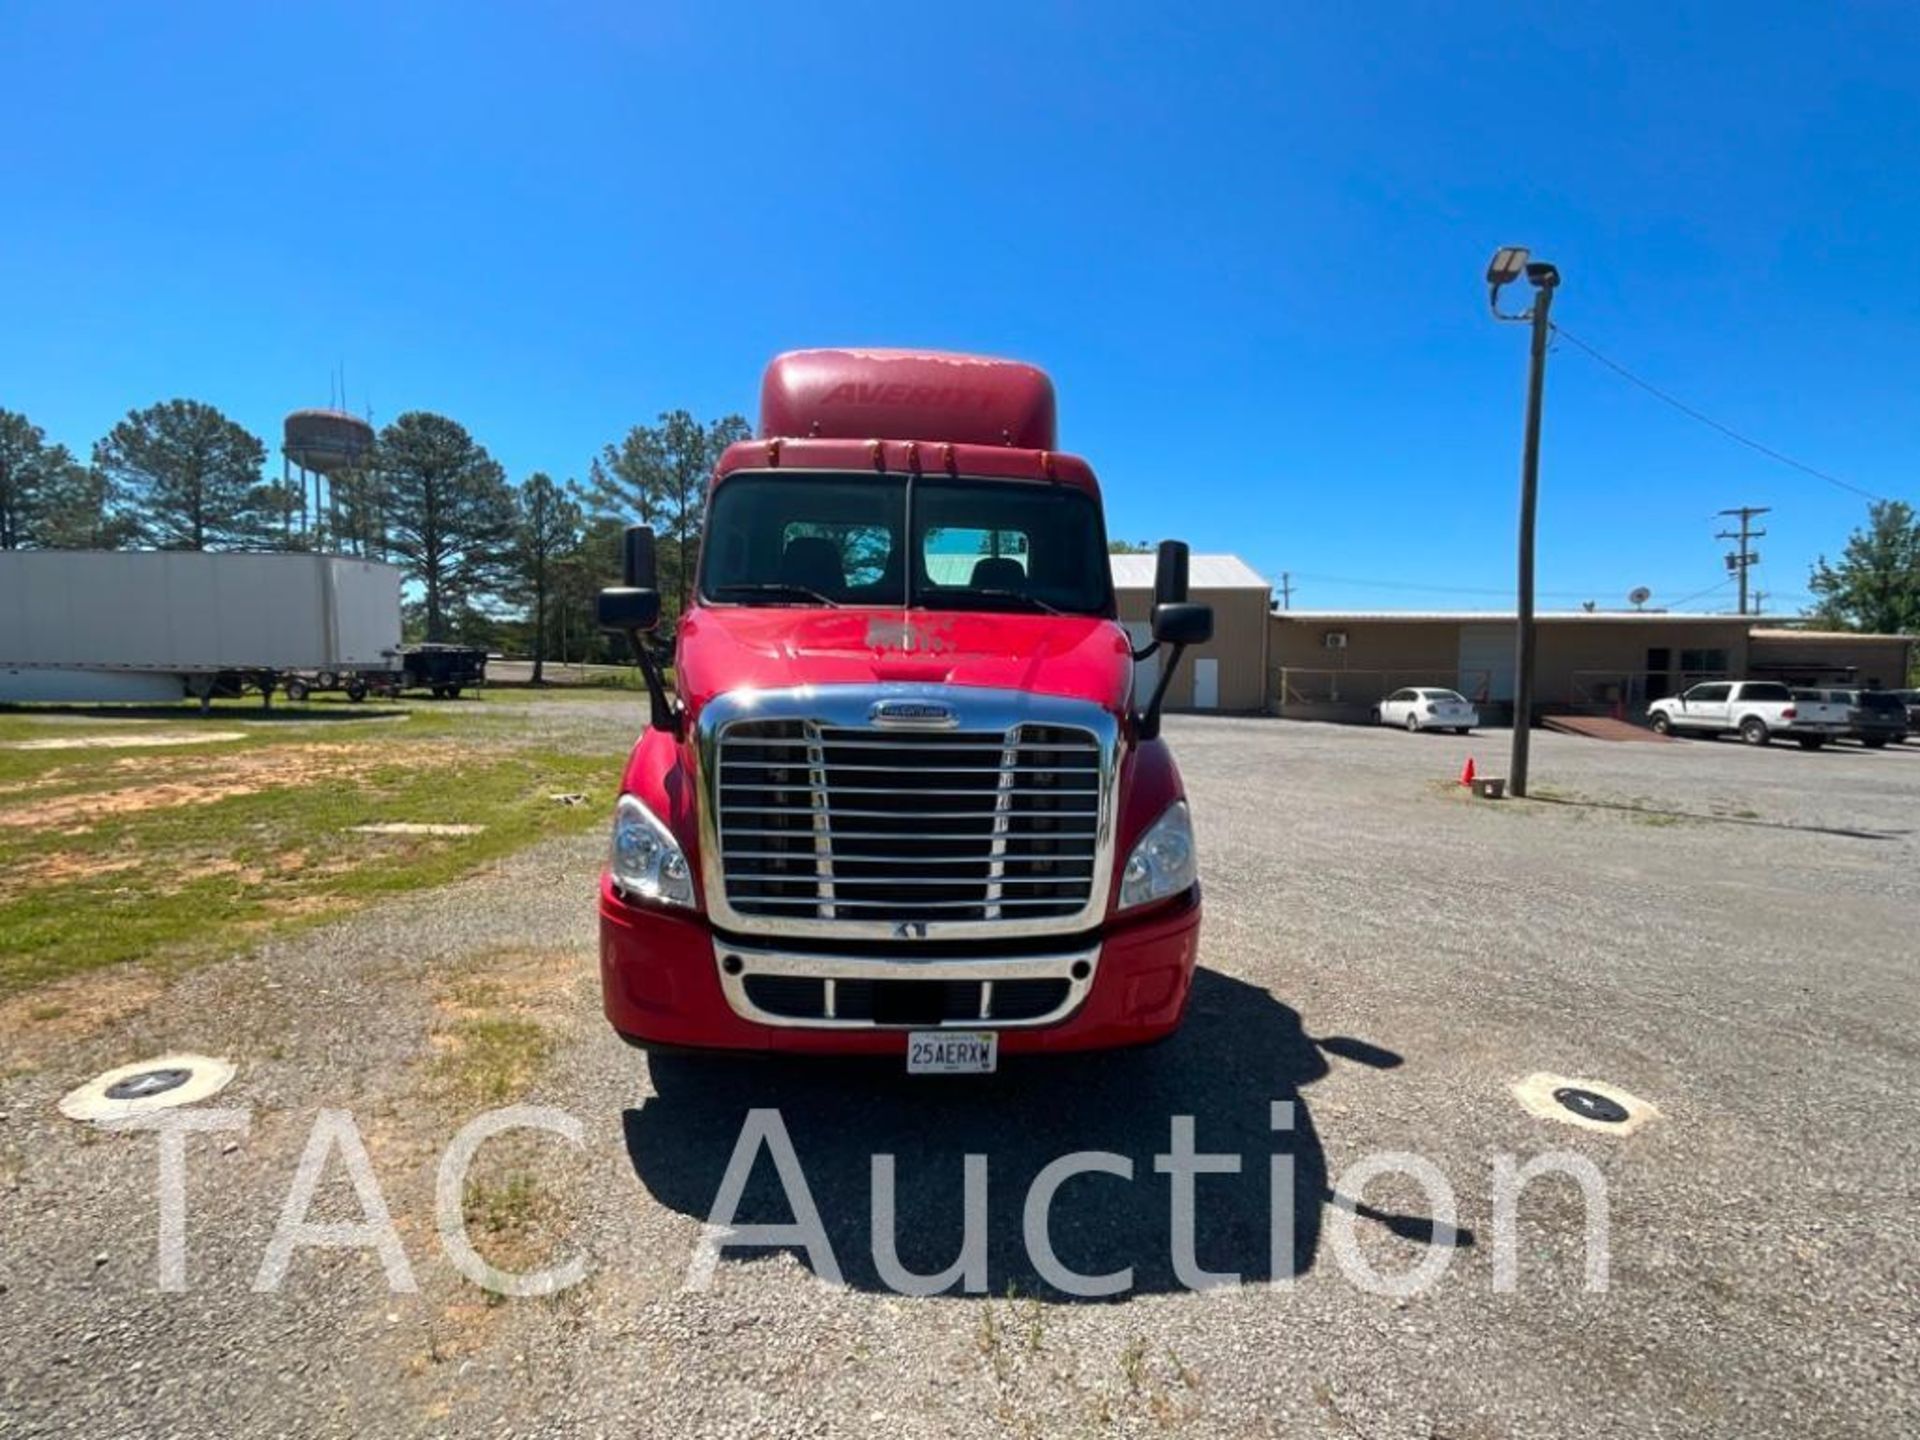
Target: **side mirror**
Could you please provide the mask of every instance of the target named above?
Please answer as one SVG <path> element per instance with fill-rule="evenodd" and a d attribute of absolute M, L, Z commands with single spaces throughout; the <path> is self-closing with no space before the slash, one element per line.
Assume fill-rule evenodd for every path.
<path fill-rule="evenodd" d="M 635 525 L 626 527 L 623 538 L 623 580 L 625 586 L 633 589 L 658 591 L 655 536 L 651 526 Z"/>
<path fill-rule="evenodd" d="M 658 588 L 653 530 L 645 526 L 631 526 L 626 529 L 623 540 L 623 586 L 603 588 L 596 598 L 596 619 L 601 629 L 626 635 L 649 691 L 651 725 L 680 738 L 685 734 L 680 712 L 669 699 L 659 659 L 642 637 L 658 628 L 662 603 Z"/>
<path fill-rule="evenodd" d="M 661 602 L 657 590 L 651 588 L 611 587 L 600 590 L 596 602 L 596 618 L 601 629 L 618 633 L 651 632 L 659 623 Z"/>
<path fill-rule="evenodd" d="M 1188 599 L 1189 585 L 1189 547 L 1184 541 L 1166 540 L 1158 545 L 1155 581 L 1155 607 L 1183 603 Z"/>
<path fill-rule="evenodd" d="M 1213 611 L 1211 605 L 1182 600 L 1157 602 L 1152 613 L 1152 631 L 1155 643 L 1171 646 L 1171 656 L 1161 668 L 1157 684 L 1146 708 L 1138 718 L 1137 733 L 1142 740 L 1156 739 L 1159 733 L 1163 705 L 1170 681 L 1186 648 L 1209 641 L 1213 633 Z M 1186 582 L 1186 546 L 1177 542 L 1166 542 L 1161 549 L 1162 578 L 1166 578 L 1168 546 L 1177 546 L 1178 583 L 1184 592 Z"/>
<path fill-rule="evenodd" d="M 1213 635 L 1213 608 L 1208 604 L 1191 602 L 1157 603 L 1152 614 L 1152 635 L 1155 640 L 1164 644 L 1182 647 L 1207 643 Z"/>

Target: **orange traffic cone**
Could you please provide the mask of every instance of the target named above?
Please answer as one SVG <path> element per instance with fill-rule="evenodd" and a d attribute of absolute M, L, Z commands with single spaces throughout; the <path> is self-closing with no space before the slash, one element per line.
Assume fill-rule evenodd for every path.
<path fill-rule="evenodd" d="M 1476 774 L 1474 762 L 1470 755 L 1464 765 L 1460 777 L 1459 784 L 1464 787 L 1471 787 L 1474 782 Z"/>

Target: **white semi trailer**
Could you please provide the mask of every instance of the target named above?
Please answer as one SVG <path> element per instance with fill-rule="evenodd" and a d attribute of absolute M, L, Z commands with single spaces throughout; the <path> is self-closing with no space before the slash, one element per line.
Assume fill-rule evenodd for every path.
<path fill-rule="evenodd" d="M 332 555 L 172 552 L 0 551 L 0 702 L 163 703 L 251 688 L 267 697 L 288 672 L 385 673 L 399 669 L 401 572 L 385 563 Z"/>

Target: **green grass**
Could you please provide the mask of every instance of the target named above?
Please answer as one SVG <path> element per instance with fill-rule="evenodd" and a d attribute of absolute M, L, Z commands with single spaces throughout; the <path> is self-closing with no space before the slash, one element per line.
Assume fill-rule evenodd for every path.
<path fill-rule="evenodd" d="M 547 1029 L 534 1020 L 514 1015 L 480 1014 L 459 1020 L 450 1034 L 451 1048 L 437 1067 L 441 1079 L 458 1094 L 478 1104 L 495 1106 L 520 1098 L 552 1049 L 553 1039 Z"/>
<path fill-rule="evenodd" d="M 238 741 L 182 748 L 0 752 L 0 997 L 107 966 L 138 962 L 165 972 L 244 949 L 265 935 L 337 917 L 380 897 L 444 883 L 537 840 L 603 823 L 620 767 L 617 753 L 570 753 L 525 742 L 504 717 L 440 715 L 428 710 L 402 723 L 260 726 Z M 479 834 L 455 837 L 396 837 L 353 834 L 355 826 L 392 821 L 483 825 Z M 0 736 L 100 733 L 125 722 L 43 724 L 0 715 Z M 137 802 L 170 785 L 175 802 L 137 810 L 109 809 L 109 797 Z M 585 793 L 587 804 L 568 806 L 550 799 L 555 793 Z M 251 793 L 224 793 L 237 782 L 259 784 Z"/>
<path fill-rule="evenodd" d="M 637 667 L 594 672 L 589 680 L 582 682 L 565 677 L 568 673 L 556 666 L 548 680 L 539 687 L 518 683 L 490 684 L 483 688 L 463 695 L 461 703 L 470 698 L 492 703 L 522 703 L 536 699 L 607 699 L 646 694 L 645 680 Z M 670 690 L 673 683 L 673 673 L 670 667 L 665 676 Z"/>

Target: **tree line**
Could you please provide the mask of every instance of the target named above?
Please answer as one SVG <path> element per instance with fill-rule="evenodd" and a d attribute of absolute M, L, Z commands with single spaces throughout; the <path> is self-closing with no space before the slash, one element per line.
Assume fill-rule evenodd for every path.
<path fill-rule="evenodd" d="M 179 398 L 131 412 L 93 445 L 85 462 L 21 414 L 0 407 L 0 549 L 324 550 L 395 562 L 407 576 L 405 618 L 409 637 L 524 649 L 537 661 L 614 658 L 593 622 L 593 596 L 620 573 L 621 533 L 628 523 L 651 524 L 660 538 L 661 590 L 669 625 L 684 611 L 699 541 L 707 477 L 726 446 L 751 432 L 738 414 L 706 422 L 678 409 L 632 428 L 589 460 L 585 482 L 534 472 L 517 484 L 463 424 L 427 411 L 406 412 L 380 430 L 366 463 L 332 479 L 324 504 L 310 507 L 304 483 L 269 476 L 264 442 L 210 404 Z"/>

